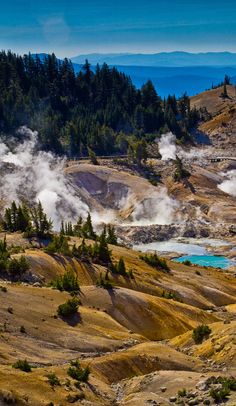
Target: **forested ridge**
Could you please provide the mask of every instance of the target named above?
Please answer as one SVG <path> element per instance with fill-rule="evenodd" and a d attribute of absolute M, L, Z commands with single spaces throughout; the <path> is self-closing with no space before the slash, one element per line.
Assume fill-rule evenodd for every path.
<path fill-rule="evenodd" d="M 6 138 L 15 134 L 20 126 L 25 125 L 38 132 L 42 148 L 60 154 L 65 154 L 69 156 L 80 156 L 87 155 L 89 147 L 98 155 L 126 153 L 129 145 L 139 139 L 148 141 L 154 139 L 156 135 L 169 130 L 173 131 L 179 139 L 188 140 L 189 133 L 199 118 L 197 111 L 191 110 L 188 96 L 184 95 L 178 101 L 174 96 L 170 96 L 165 100 L 161 100 L 150 80 L 139 90 L 132 84 L 131 79 L 116 69 L 104 64 L 93 70 L 87 60 L 79 73 L 75 74 L 72 63 L 67 59 L 59 61 L 54 54 L 46 55 L 43 59 L 36 55 L 28 55 L 20 56 L 13 53 L 1 51 L 0 56 L 0 134 Z"/>

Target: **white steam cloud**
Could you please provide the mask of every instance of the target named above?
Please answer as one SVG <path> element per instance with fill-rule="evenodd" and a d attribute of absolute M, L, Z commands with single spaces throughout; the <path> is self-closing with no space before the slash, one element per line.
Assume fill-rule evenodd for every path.
<path fill-rule="evenodd" d="M 129 193 L 126 198 L 121 199 L 119 206 L 122 212 L 131 211 L 129 218 L 131 221 L 130 225 L 135 226 L 165 225 L 171 224 L 174 222 L 179 221 L 178 208 L 179 210 L 179 203 L 168 195 L 166 187 L 158 187 L 156 191 L 150 190 L 152 195 L 147 197 L 140 202 L 134 193 Z M 149 191 L 147 190 L 147 196 Z"/>
<path fill-rule="evenodd" d="M 166 161 L 167 160 L 171 159 L 175 160 L 176 158 L 177 151 L 176 144 L 176 139 L 175 135 L 171 132 L 167 133 L 162 135 L 160 140 L 158 143 L 159 151 L 162 157 L 162 160 Z"/>
<path fill-rule="evenodd" d="M 85 217 L 90 208 L 76 196 L 72 187 L 64 175 L 63 170 L 65 163 L 63 159 L 56 158 L 53 154 L 49 152 L 37 151 L 37 133 L 23 127 L 18 131 L 24 135 L 25 141 L 18 145 L 12 153 L 5 144 L 0 143 L 0 167 L 2 170 L 2 176 L 0 180 L 0 193 L 5 202 L 6 206 L 14 200 L 17 202 L 23 198 L 31 202 L 40 200 L 46 213 L 53 221 L 55 229 L 59 229 L 62 220 L 76 220 L 79 215 Z M 6 167 L 2 168 L 4 163 L 13 164 Z"/>
<path fill-rule="evenodd" d="M 177 156 L 182 159 L 191 160 L 204 158 L 209 152 L 207 149 L 203 150 L 199 150 L 199 148 L 193 148 L 189 151 L 187 151 L 182 148 L 176 144 L 176 136 L 171 132 L 165 134 L 164 135 L 163 133 L 160 140 L 157 140 L 158 144 L 159 152 L 161 154 L 163 162 L 164 161 L 166 161 L 170 159 L 175 160 Z"/>
<path fill-rule="evenodd" d="M 145 226 L 154 225 L 168 225 L 172 223 L 176 220 L 176 213 L 179 206 L 178 202 L 169 196 L 165 187 L 159 187 L 152 197 L 146 199 L 142 202 L 137 205 L 132 215 L 133 225 Z"/>
<path fill-rule="evenodd" d="M 90 210 L 87 204 L 79 197 L 80 191 L 69 182 L 71 182 L 64 172 L 65 160 L 61 158 L 56 157 L 51 153 L 38 150 L 38 141 L 37 132 L 33 132 L 29 129 L 24 127 L 18 130 L 24 141 L 16 146 L 11 152 L 5 143 L 0 143 L 0 167 L 2 175 L 0 179 L 0 195 L 3 203 L 6 207 L 14 200 L 19 203 L 23 199 L 27 201 L 31 204 L 40 201 L 48 217 L 52 219 L 55 230 L 60 230 L 60 225 L 62 220 L 76 222 L 79 216 L 85 218 Z M 117 210 L 105 209 L 99 212 L 92 210 L 92 219 L 95 225 L 103 223 L 120 223 L 120 218 L 119 213 L 127 211 L 127 214 L 121 217 L 126 218 L 130 225 L 141 226 L 146 226 L 154 224 L 166 225 L 172 223 L 177 220 L 177 215 L 179 204 L 169 196 L 165 187 L 161 186 L 154 191 L 152 189 L 147 189 L 144 199 L 142 195 L 142 200 L 132 192 L 130 192 L 118 202 Z M 168 142 L 174 143 L 175 138 L 173 134 L 169 134 L 167 138 Z M 174 160 L 174 148 L 172 155 Z"/>
<path fill-rule="evenodd" d="M 236 197 L 236 170 L 231 170 L 224 174 L 224 175 L 226 178 L 219 186 L 218 184 L 218 188 L 224 192 L 234 197 Z"/>

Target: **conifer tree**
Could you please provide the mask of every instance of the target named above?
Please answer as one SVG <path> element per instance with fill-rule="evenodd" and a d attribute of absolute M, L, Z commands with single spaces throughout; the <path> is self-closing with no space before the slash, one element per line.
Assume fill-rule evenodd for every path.
<path fill-rule="evenodd" d="M 93 227 L 90 213 L 88 213 L 87 218 L 84 224 L 83 225 L 82 229 L 83 235 L 85 238 L 92 239 L 96 239 L 96 235 L 93 229 Z"/>
<path fill-rule="evenodd" d="M 107 228 L 107 235 L 106 240 L 108 244 L 117 245 L 117 237 L 115 231 L 115 227 L 109 224 Z"/>
<path fill-rule="evenodd" d="M 117 267 L 117 272 L 122 275 L 126 275 L 126 269 L 124 259 L 121 257 L 119 260 Z"/>

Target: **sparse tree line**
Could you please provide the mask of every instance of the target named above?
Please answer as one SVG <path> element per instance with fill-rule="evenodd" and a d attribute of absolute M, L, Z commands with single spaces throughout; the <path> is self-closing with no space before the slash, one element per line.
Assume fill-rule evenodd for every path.
<path fill-rule="evenodd" d="M 75 74 L 72 63 L 67 59 L 59 61 L 54 54 L 43 57 L 32 55 L 19 56 L 11 52 L 1 51 L 0 59 L 0 132 L 3 136 L 12 135 L 20 126 L 25 125 L 38 132 L 42 148 L 60 154 L 65 154 L 70 157 L 79 156 L 87 156 L 89 151 L 98 155 L 125 154 L 132 149 L 134 154 L 139 160 L 140 141 L 151 141 L 159 134 L 169 131 L 174 132 L 179 139 L 188 140 L 191 128 L 195 126 L 199 118 L 199 114 L 195 109 L 191 109 L 189 97 L 185 94 L 177 100 L 175 96 L 169 96 L 162 101 L 158 95 L 153 84 L 150 80 L 139 90 L 133 85 L 130 78 L 116 69 L 105 64 L 91 68 L 90 64 L 86 61 L 80 72 Z"/>
<path fill-rule="evenodd" d="M 81 216 L 74 225 L 70 222 L 61 222 L 61 228 L 59 233 L 53 233 L 52 230 L 53 225 L 51 220 L 47 218 L 40 201 L 32 208 L 28 208 L 27 204 L 17 204 L 13 201 L 10 207 L 6 209 L 2 221 L 2 226 L 5 231 L 15 232 L 19 231 L 23 233 L 25 237 L 30 237 L 34 235 L 41 239 L 47 238 L 49 241 L 43 250 L 49 254 L 56 254 L 76 258 L 80 261 L 89 264 L 96 264 L 104 266 L 107 269 L 105 275 L 101 274 L 97 280 L 97 285 L 107 289 L 111 288 L 113 283 L 110 279 L 110 275 L 116 275 L 130 278 L 134 278 L 132 270 L 127 270 L 126 265 L 122 256 L 116 264 L 113 260 L 112 253 L 109 244 L 114 245 L 118 244 L 116 232 L 113 225 L 104 225 L 103 229 L 100 235 L 95 232 L 90 213 L 84 221 Z M 0 271 L 6 271 L 20 278 L 29 268 L 29 263 L 23 255 L 19 258 L 10 258 L 10 251 L 7 249 L 6 238 L 0 242 Z M 61 291 L 65 290 L 71 293 L 79 291 L 79 283 L 76 276 L 73 272 L 68 272 L 51 283 L 52 286 Z M 169 268 L 165 260 L 158 257 L 155 253 L 142 255 L 139 257 L 149 265 L 159 270 L 168 272 Z M 78 245 L 69 244 L 71 237 L 78 237 L 82 239 L 81 243 Z M 89 243 L 85 240 L 91 240 Z"/>
<path fill-rule="evenodd" d="M 99 237 L 95 233 L 90 213 L 89 212 L 86 219 L 84 222 L 81 216 L 78 219 L 76 224 L 72 226 L 72 222 L 66 222 L 62 221 L 61 226 L 60 234 L 70 236 L 75 236 L 87 239 L 95 240 Z M 110 225 L 104 226 L 103 233 L 105 236 L 106 241 L 108 244 L 117 245 L 117 237 L 115 231 L 115 227 L 109 224 Z"/>
<path fill-rule="evenodd" d="M 30 208 L 25 204 L 21 204 L 17 205 L 15 201 L 13 201 L 10 207 L 6 208 L 3 218 L 1 223 L 3 230 L 13 232 L 19 231 L 25 233 L 26 238 L 34 235 L 41 238 L 49 237 L 52 231 L 53 224 L 51 220 L 47 218 L 47 216 L 43 209 L 42 205 L 40 201 L 36 204 Z"/>
<path fill-rule="evenodd" d="M 22 232 L 26 238 L 35 236 L 41 239 L 50 239 L 44 250 L 50 254 L 58 254 L 76 258 L 83 262 L 99 264 L 105 266 L 110 272 L 133 278 L 132 271 L 127 271 L 122 257 L 116 265 L 112 260 L 112 252 L 107 244 L 118 245 L 117 237 L 114 225 L 104 225 L 103 230 L 99 236 L 94 230 L 90 213 L 88 213 L 87 217 L 84 221 L 81 216 L 74 225 L 70 222 L 62 222 L 61 225 L 60 233 L 56 234 L 52 232 L 53 223 L 47 216 L 43 209 L 42 205 L 39 201 L 34 207 L 30 208 L 25 204 L 17 204 L 13 201 L 10 207 L 6 209 L 2 221 L 2 230 L 12 232 Z M 11 273 L 19 277 L 30 268 L 28 262 L 23 255 L 18 259 L 14 258 L 10 260 L 10 253 L 7 247 L 5 238 L 0 244 L 0 270 L 7 270 Z M 68 273 L 54 282 L 53 286 L 60 290 L 65 290 L 70 291 L 69 286 L 71 286 L 71 290 L 77 291 L 79 287 L 78 281 L 73 274 Z M 83 238 L 79 246 L 74 245 L 70 246 L 69 241 L 72 236 Z M 86 243 L 85 239 L 93 241 L 90 243 Z M 108 280 L 108 273 L 105 279 Z"/>

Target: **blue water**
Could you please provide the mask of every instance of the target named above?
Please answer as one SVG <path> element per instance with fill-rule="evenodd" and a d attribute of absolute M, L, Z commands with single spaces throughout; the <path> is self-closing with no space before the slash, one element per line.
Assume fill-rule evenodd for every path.
<path fill-rule="evenodd" d="M 204 266 L 208 266 L 217 268 L 226 269 L 233 265 L 232 261 L 231 261 L 227 258 L 223 256 L 203 255 L 187 255 L 179 258 L 175 258 L 174 261 L 182 263 L 186 260 L 188 260 L 192 263 L 196 265 Z"/>

